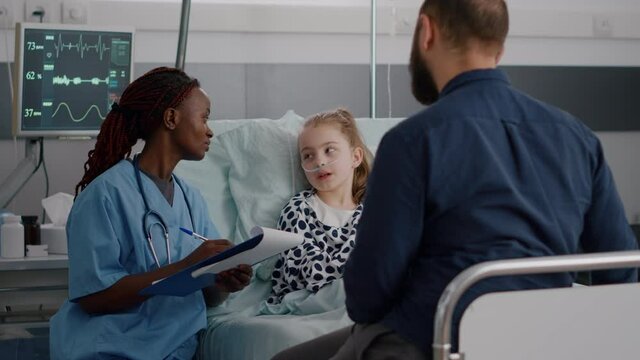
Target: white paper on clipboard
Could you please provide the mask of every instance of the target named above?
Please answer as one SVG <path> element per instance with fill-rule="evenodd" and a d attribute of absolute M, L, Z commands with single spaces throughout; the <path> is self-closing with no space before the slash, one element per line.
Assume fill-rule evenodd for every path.
<path fill-rule="evenodd" d="M 288 249 L 299 245 L 303 243 L 303 235 L 274 229 L 256 226 L 250 232 L 250 239 L 227 250 L 224 252 L 230 251 L 232 254 L 234 249 L 240 251 L 224 259 L 209 265 L 194 270 L 190 275 L 194 278 L 206 273 L 218 273 L 235 267 L 241 264 L 246 264 L 253 265 Z"/>

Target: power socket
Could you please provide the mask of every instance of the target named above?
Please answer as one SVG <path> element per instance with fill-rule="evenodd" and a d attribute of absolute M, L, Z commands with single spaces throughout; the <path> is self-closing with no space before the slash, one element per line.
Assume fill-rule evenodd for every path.
<path fill-rule="evenodd" d="M 593 33 L 595 37 L 604 38 L 613 36 L 613 26 L 614 28 L 613 19 L 609 16 L 600 14 L 593 16 Z"/>
<path fill-rule="evenodd" d="M 41 22 L 50 22 L 54 21 L 53 10 L 53 1 L 47 0 L 25 0 L 25 18 L 26 22 L 36 23 Z"/>
<path fill-rule="evenodd" d="M 409 35 L 413 34 L 415 29 L 417 16 L 416 16 L 414 8 L 404 7 L 398 7 L 396 11 L 395 18 L 395 33 L 403 35 Z"/>
<path fill-rule="evenodd" d="M 395 25 L 395 32 L 398 34 L 405 34 L 403 35 L 412 34 L 414 33 L 416 23 L 415 20 L 410 20 L 405 17 L 403 17 L 398 19 Z"/>
<path fill-rule="evenodd" d="M 15 27 L 14 6 L 13 0 L 0 0 L 0 29 L 9 29 Z"/>
<path fill-rule="evenodd" d="M 87 5 L 85 2 L 76 0 L 64 0 L 62 4 L 62 22 L 66 24 L 87 24 Z"/>

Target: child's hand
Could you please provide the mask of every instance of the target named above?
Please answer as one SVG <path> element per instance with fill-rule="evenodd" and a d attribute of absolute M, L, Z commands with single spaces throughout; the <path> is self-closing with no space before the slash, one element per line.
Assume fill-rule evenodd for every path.
<path fill-rule="evenodd" d="M 236 268 L 230 269 L 217 274 L 216 277 L 216 286 L 219 291 L 226 292 L 235 292 L 241 290 L 249 284 L 252 276 L 253 271 L 251 266 L 247 265 L 238 265 Z"/>

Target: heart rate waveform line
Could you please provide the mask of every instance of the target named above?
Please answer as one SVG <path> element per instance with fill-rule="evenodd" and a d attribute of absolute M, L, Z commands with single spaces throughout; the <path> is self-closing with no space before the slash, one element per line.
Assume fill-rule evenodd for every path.
<path fill-rule="evenodd" d="M 79 53 L 81 58 L 84 58 L 84 54 L 86 51 L 95 50 L 98 55 L 99 53 L 99 58 L 102 62 L 103 58 L 103 54 L 111 48 L 107 47 L 102 41 L 102 35 L 98 35 L 98 42 L 95 44 L 88 44 L 83 42 L 83 34 L 79 34 L 79 41 L 75 43 L 70 42 L 65 44 L 62 39 L 62 34 L 59 34 L 57 42 L 54 45 L 56 52 L 56 58 L 59 58 L 61 52 L 74 49 Z"/>
<path fill-rule="evenodd" d="M 58 112 L 62 107 L 63 106 L 65 107 L 72 121 L 78 123 L 78 122 L 82 122 L 89 114 L 94 108 L 97 113 L 101 120 L 104 120 L 107 116 L 103 116 L 101 112 L 99 107 L 96 105 L 91 105 L 86 111 L 83 116 L 79 117 L 80 118 L 75 118 L 68 104 L 64 102 L 60 102 L 53 113 L 52 118 L 54 118 Z"/>
<path fill-rule="evenodd" d="M 106 78 L 102 79 L 96 77 L 89 79 L 83 79 L 80 77 L 69 78 L 65 75 L 61 76 L 53 76 L 53 85 L 63 85 L 67 86 L 72 85 L 80 85 L 85 83 L 89 83 L 93 85 L 100 85 L 101 83 L 108 84 L 109 79 L 108 75 Z"/>

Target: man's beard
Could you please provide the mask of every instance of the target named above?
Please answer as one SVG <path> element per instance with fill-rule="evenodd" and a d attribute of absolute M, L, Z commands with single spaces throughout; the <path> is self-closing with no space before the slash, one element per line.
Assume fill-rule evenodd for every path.
<path fill-rule="evenodd" d="M 414 35 L 409 67 L 412 83 L 412 92 L 417 101 L 424 105 L 429 105 L 438 100 L 439 94 L 438 90 L 432 75 L 420 53 L 419 46 L 419 33 L 421 28 L 421 24 L 417 24 Z"/>

